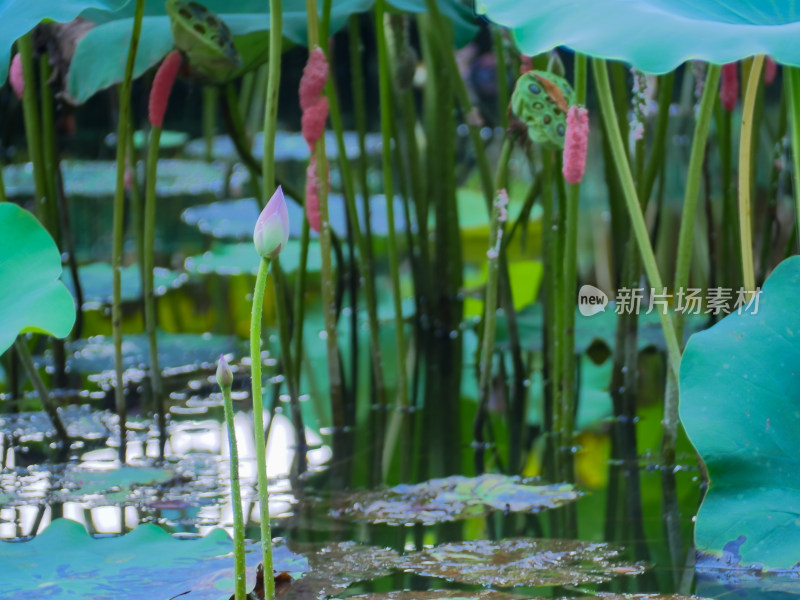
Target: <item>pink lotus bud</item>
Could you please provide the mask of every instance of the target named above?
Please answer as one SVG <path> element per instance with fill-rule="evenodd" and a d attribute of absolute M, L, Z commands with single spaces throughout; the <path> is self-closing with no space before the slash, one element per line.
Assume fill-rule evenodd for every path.
<path fill-rule="evenodd" d="M 25 85 L 20 54 L 16 53 L 14 56 L 11 63 L 9 71 L 9 80 L 12 88 L 17 97 L 21 100 L 24 93 Z"/>
<path fill-rule="evenodd" d="M 764 82 L 769 85 L 773 82 L 776 76 L 778 66 L 776 62 L 770 57 L 766 57 L 764 65 Z"/>
<path fill-rule="evenodd" d="M 262 211 L 256 223 L 253 239 L 257 252 L 264 258 L 276 257 L 287 244 L 289 237 L 289 223 L 288 212 L 282 188 L 279 186 Z"/>
<path fill-rule="evenodd" d="M 179 50 L 173 50 L 164 60 L 160 66 L 155 76 L 152 87 L 149 99 L 149 119 L 153 127 L 162 127 L 164 116 L 175 79 L 178 71 L 182 63 L 182 56 Z"/>
<path fill-rule="evenodd" d="M 304 68 L 299 87 L 299 98 L 301 110 L 305 112 L 317 99 L 323 91 L 327 80 L 329 71 L 328 64 L 325 53 L 318 47 L 311 51 L 306 65 Z"/>
<path fill-rule="evenodd" d="M 571 184 L 576 184 L 580 182 L 584 174 L 587 154 L 589 126 L 588 109 L 574 105 L 569 108 L 567 115 L 567 124 L 564 147 L 562 172 L 566 181 Z"/>
<path fill-rule="evenodd" d="M 216 380 L 220 388 L 224 390 L 231 388 L 233 381 L 233 374 L 227 361 L 223 353 L 221 354 L 219 360 L 216 372 Z"/>
<path fill-rule="evenodd" d="M 719 94 L 720 100 L 724 109 L 730 112 L 735 108 L 739 95 L 738 64 L 734 62 L 723 65 L 721 72 L 721 82 Z"/>
<path fill-rule="evenodd" d="M 321 228 L 320 202 L 318 188 L 318 181 L 315 157 L 313 155 L 307 168 L 306 175 L 306 185 L 305 190 L 306 194 L 305 203 L 305 210 L 309 225 L 312 230 L 319 233 Z"/>
<path fill-rule="evenodd" d="M 313 152 L 313 147 L 317 140 L 322 136 L 324 132 L 329 111 L 329 103 L 327 97 L 321 96 L 309 107 L 303 111 L 301 122 L 301 129 L 303 137 L 307 143 L 311 152 Z"/>

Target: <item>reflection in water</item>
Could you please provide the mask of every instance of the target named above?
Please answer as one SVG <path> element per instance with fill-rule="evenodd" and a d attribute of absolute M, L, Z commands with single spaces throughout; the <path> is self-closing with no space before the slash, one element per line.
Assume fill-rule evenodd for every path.
<path fill-rule="evenodd" d="M 34 536 L 54 519 L 61 516 L 80 522 L 93 534 L 120 534 L 142 522 L 154 522 L 175 533 L 202 534 L 220 526 L 232 532 L 228 438 L 224 423 L 212 418 L 186 420 L 181 416 L 170 424 L 165 463 L 158 465 L 158 431 L 153 423 L 143 420 L 129 422 L 128 466 L 123 468 L 117 459 L 118 438 L 114 433 L 115 418 L 109 414 L 80 410 L 78 420 L 79 428 L 89 435 L 72 445 L 77 450 L 71 463 L 61 464 L 39 462 L 43 437 L 35 415 L 4 415 L 0 420 L 0 444 L 3 461 L 0 473 L 0 540 Z M 270 481 L 270 514 L 279 519 L 291 516 L 296 499 L 289 476 L 294 455 L 295 440 L 292 424 L 286 416 L 277 413 L 273 418 L 267 443 L 267 468 Z M 248 525 L 257 524 L 259 515 L 254 437 L 251 413 L 238 412 L 235 417 L 240 463 L 239 468 L 245 516 L 249 518 Z M 331 451 L 314 431 L 307 430 L 306 437 L 311 448 L 308 454 L 309 468 L 318 472 L 331 457 Z M 207 415 L 215 406 L 210 402 L 203 412 Z M 101 424 L 105 427 L 105 436 L 97 435 Z M 70 419 L 70 434 L 75 427 L 75 419 Z M 97 446 L 102 436 L 106 440 L 104 445 Z M 87 419 L 95 426 L 87 427 Z"/>

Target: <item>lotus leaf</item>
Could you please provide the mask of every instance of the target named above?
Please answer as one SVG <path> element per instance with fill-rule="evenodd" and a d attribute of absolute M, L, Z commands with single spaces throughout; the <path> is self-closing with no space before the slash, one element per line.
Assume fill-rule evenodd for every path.
<path fill-rule="evenodd" d="M 697 517 L 695 537 L 698 550 L 727 558 L 726 562 L 740 569 L 757 563 L 771 569 L 790 569 L 800 562 L 800 423 L 800 318 L 796 302 L 800 281 L 800 257 L 794 256 L 781 263 L 764 284 L 757 309 L 730 315 L 709 329 L 692 336 L 683 355 L 680 376 L 680 416 L 689 437 L 706 464 L 711 482 Z"/>
<path fill-rule="evenodd" d="M 532 56 L 562 45 L 592 56 L 626 61 L 645 72 L 660 73 L 671 71 L 687 60 L 697 59 L 715 63 L 728 63 L 757 54 L 768 54 L 783 64 L 800 65 L 800 50 L 796 42 L 800 29 L 800 1 L 784 0 L 780 2 L 756 2 L 749 0 L 601 0 L 590 2 L 579 0 L 543 0 L 535 2 L 520 2 L 516 0 L 479 0 L 476 9 L 495 22 L 511 29 L 517 45 L 522 52 Z"/>
<path fill-rule="evenodd" d="M 12 345 L 18 334 L 28 332 L 44 333 L 62 338 L 70 333 L 76 317 L 74 302 L 69 292 L 59 280 L 61 272 L 61 256 L 52 238 L 32 214 L 13 204 L 7 202 L 0 204 L 0 316 L 0 354 Z"/>

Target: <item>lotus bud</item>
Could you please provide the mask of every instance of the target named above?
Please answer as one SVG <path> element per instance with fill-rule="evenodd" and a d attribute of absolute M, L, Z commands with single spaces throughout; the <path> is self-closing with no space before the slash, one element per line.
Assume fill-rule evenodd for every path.
<path fill-rule="evenodd" d="M 21 100 L 24 93 L 25 85 L 20 54 L 18 53 L 13 56 L 9 71 L 9 80 L 12 88 L 17 97 Z"/>
<path fill-rule="evenodd" d="M 571 184 L 578 184 L 584 175 L 588 145 L 589 120 L 587 109 L 573 104 L 569 109 L 567 115 L 567 124 L 564 147 L 562 172 L 566 181 Z"/>
<path fill-rule="evenodd" d="M 723 65 L 721 71 L 721 81 L 719 95 L 723 108 L 727 111 L 733 111 L 737 102 L 739 94 L 738 66 L 736 62 Z"/>
<path fill-rule="evenodd" d="M 253 239 L 257 252 L 264 258 L 276 257 L 287 244 L 289 237 L 289 223 L 288 212 L 282 188 L 279 186 L 262 211 L 256 223 Z"/>
<path fill-rule="evenodd" d="M 174 82 L 183 59 L 180 51 L 174 49 L 164 60 L 160 66 L 155 76 L 152 87 L 149 99 L 149 118 L 150 122 L 153 127 L 162 127 L 165 113 Z"/>
<path fill-rule="evenodd" d="M 216 380 L 219 386 L 223 390 L 230 389 L 233 382 L 233 374 L 223 353 L 220 356 L 216 373 Z"/>

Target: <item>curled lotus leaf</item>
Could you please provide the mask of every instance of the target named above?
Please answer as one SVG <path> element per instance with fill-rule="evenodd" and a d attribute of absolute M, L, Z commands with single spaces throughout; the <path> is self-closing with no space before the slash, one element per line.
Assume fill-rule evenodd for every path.
<path fill-rule="evenodd" d="M 341 508 L 333 509 L 334 516 L 355 520 L 394 525 L 417 523 L 428 525 L 444 522 L 483 516 L 493 511 L 532 513 L 559 506 L 578 499 L 581 495 L 570 484 L 535 485 L 529 480 L 494 474 L 486 474 L 478 477 L 453 476 L 412 485 L 400 485 L 387 489 L 353 494 L 341 499 Z"/>
<path fill-rule="evenodd" d="M 619 550 L 605 543 L 593 543 L 571 540 L 520 538 L 513 538 L 499 541 L 478 540 L 443 544 L 430 549 L 405 555 L 403 567 L 405 571 L 423 576 L 436 577 L 470 585 L 494 586 L 499 587 L 573 585 L 605 582 L 617 576 L 642 574 L 646 568 L 641 564 L 625 562 L 619 559 Z"/>

